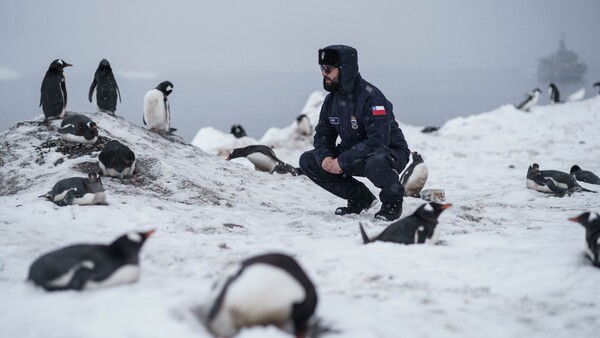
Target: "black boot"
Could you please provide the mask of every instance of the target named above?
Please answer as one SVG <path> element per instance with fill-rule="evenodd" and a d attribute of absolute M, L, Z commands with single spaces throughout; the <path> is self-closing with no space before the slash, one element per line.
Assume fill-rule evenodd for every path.
<path fill-rule="evenodd" d="M 340 207 L 336 209 L 335 213 L 336 215 L 359 214 L 363 211 L 367 210 L 378 202 L 377 198 L 373 194 L 369 192 L 369 194 L 365 197 L 361 199 L 357 200 L 348 200 L 347 207 Z"/>
<path fill-rule="evenodd" d="M 387 221 L 393 221 L 397 219 L 401 216 L 402 212 L 402 201 L 401 201 L 391 203 L 387 202 L 383 202 L 381 209 L 374 215 L 375 219 Z"/>

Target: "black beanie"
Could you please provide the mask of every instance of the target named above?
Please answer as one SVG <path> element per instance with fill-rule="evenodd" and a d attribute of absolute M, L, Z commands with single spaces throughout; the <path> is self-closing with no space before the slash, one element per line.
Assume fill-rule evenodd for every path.
<path fill-rule="evenodd" d="M 337 50 L 328 48 L 323 48 L 325 49 L 319 49 L 319 65 L 327 65 L 337 67 L 341 66 L 340 65 L 340 59 Z"/>

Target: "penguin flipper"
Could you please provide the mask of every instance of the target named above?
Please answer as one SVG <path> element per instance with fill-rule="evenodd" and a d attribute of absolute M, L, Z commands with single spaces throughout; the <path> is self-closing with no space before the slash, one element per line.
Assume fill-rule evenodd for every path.
<path fill-rule="evenodd" d="M 66 107 L 67 105 L 67 95 L 66 84 L 64 78 L 61 81 L 61 87 L 63 95 L 64 102 L 63 103 L 63 107 Z"/>
<path fill-rule="evenodd" d="M 119 102 L 122 102 L 121 99 L 120 89 L 119 88 L 115 81 L 116 88 L 119 100 Z"/>
<path fill-rule="evenodd" d="M 72 134 L 75 132 L 75 128 L 74 125 L 70 124 L 63 126 L 58 129 L 58 132 L 61 134 Z"/>
<path fill-rule="evenodd" d="M 369 239 L 363 227 L 363 223 L 361 222 L 359 222 L 359 226 L 361 234 L 364 244 L 368 244 L 369 243 L 373 241 Z"/>
<path fill-rule="evenodd" d="M 97 81 L 95 77 L 94 76 L 94 80 L 92 82 L 90 87 L 88 96 L 89 102 L 92 102 L 93 91 L 97 85 Z"/>
<path fill-rule="evenodd" d="M 69 190 L 71 191 L 68 191 L 64 198 L 62 200 L 54 201 L 53 202 L 58 206 L 66 206 L 71 205 L 73 201 L 75 198 L 75 194 L 76 194 L 74 190 Z"/>

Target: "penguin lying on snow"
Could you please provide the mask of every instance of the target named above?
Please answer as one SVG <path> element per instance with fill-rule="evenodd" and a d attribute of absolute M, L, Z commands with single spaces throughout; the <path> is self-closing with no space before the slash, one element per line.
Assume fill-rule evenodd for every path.
<path fill-rule="evenodd" d="M 150 130 L 166 132 L 172 132 L 177 130 L 170 127 L 170 106 L 167 98 L 171 93 L 173 89 L 173 84 L 168 81 L 162 81 L 156 88 L 149 91 L 145 94 L 144 101 L 144 110 L 143 121 L 144 125 L 147 125 Z"/>
<path fill-rule="evenodd" d="M 420 206 L 413 214 L 400 220 L 393 222 L 377 236 L 370 240 L 365 231 L 362 223 L 359 224 L 362 237 L 365 244 L 375 241 L 380 241 L 393 242 L 403 244 L 423 244 L 421 243 L 434 244 L 437 242 L 439 231 L 437 228 L 438 218 L 443 211 L 452 206 L 452 204 L 442 204 L 434 202 L 430 202 Z"/>
<path fill-rule="evenodd" d="M 112 140 L 105 145 L 98 157 L 98 163 L 103 175 L 105 176 L 118 177 L 123 184 L 123 178 L 132 176 L 135 170 L 136 160 L 134 152 L 127 146 L 116 140 Z"/>
<path fill-rule="evenodd" d="M 110 64 L 107 59 L 102 59 L 98 67 L 95 72 L 93 80 L 90 87 L 88 96 L 90 103 L 94 97 L 99 112 L 106 112 L 113 115 L 116 110 L 117 102 L 117 97 L 121 103 L 120 91 L 112 71 Z"/>
<path fill-rule="evenodd" d="M 529 112 L 531 108 L 533 108 L 539 101 L 541 95 L 541 91 L 538 87 L 531 92 L 527 94 L 527 98 L 522 102 L 518 105 L 516 105 L 516 108 L 524 111 Z"/>
<path fill-rule="evenodd" d="M 421 156 L 416 152 L 411 152 L 412 161 L 410 165 L 404 170 L 400 177 L 400 181 L 403 186 L 405 190 L 404 196 L 420 197 L 420 193 L 424 186 L 427 180 L 428 176 L 428 169 L 423 160 Z"/>
<path fill-rule="evenodd" d="M 280 174 L 290 173 L 294 176 L 298 175 L 297 169 L 277 158 L 274 152 L 270 147 L 263 145 L 251 145 L 246 147 L 234 149 L 225 160 L 230 160 L 236 158 L 245 157 L 254 164 L 256 170 L 272 173 L 276 172 Z"/>
<path fill-rule="evenodd" d="M 77 205 L 83 205 L 106 204 L 106 195 L 100 177 L 94 173 L 90 173 L 87 178 L 75 177 L 64 179 L 55 184 L 51 191 L 39 197 L 44 197 L 53 202 L 58 206 Z"/>
<path fill-rule="evenodd" d="M 97 124 L 88 117 L 81 114 L 69 114 L 61 121 L 61 126 L 58 130 L 62 139 L 68 142 L 77 143 L 84 143 L 95 144 L 98 138 L 98 131 Z"/>
<path fill-rule="evenodd" d="M 42 107 L 45 116 L 45 120 L 58 119 L 62 119 L 66 111 L 67 99 L 67 93 L 65 79 L 63 71 L 65 67 L 71 67 L 72 65 L 61 59 L 55 59 L 50 65 L 43 79 L 41 87 L 40 107 Z"/>
<path fill-rule="evenodd" d="M 576 217 L 569 218 L 570 221 L 580 223 L 586 230 L 586 253 L 587 255 L 595 266 L 600 267 L 600 214 L 593 212 L 586 212 Z"/>
<path fill-rule="evenodd" d="M 241 138 L 247 136 L 247 135 L 243 127 L 239 124 L 233 124 L 230 129 L 230 133 L 236 138 Z"/>
<path fill-rule="evenodd" d="M 136 282 L 140 277 L 139 254 L 140 250 L 145 241 L 155 230 L 151 230 L 147 232 L 132 232 L 119 237 L 109 245 L 95 244 L 80 244 L 68 246 L 43 255 L 33 262 L 29 271 L 28 280 L 48 291 L 72 290 L 79 290 L 112 286 L 120 284 Z"/>
<path fill-rule="evenodd" d="M 600 185 L 600 178 L 592 172 L 590 171 L 583 170 L 577 165 L 573 165 L 571 169 L 570 170 L 570 174 L 578 181 L 587 183 L 592 184 Z"/>
<path fill-rule="evenodd" d="M 576 181 L 574 177 L 566 173 L 554 170 L 548 170 L 540 171 L 537 163 L 532 164 L 534 165 L 529 166 L 526 178 L 526 184 L 527 188 L 541 192 L 554 194 L 559 197 L 562 197 L 566 193 L 570 195 L 574 192 L 580 191 L 595 192 L 581 187 Z"/>
<path fill-rule="evenodd" d="M 299 337 L 303 337 L 310 325 L 309 321 L 313 317 L 317 303 L 317 294 L 314 285 L 300 266 L 292 257 L 284 254 L 272 253 L 246 259 L 229 274 L 225 275 L 212 289 L 206 307 L 207 311 L 205 321 L 208 328 L 216 337 L 231 337 L 237 334 L 242 328 L 263 325 L 274 325 Z"/>

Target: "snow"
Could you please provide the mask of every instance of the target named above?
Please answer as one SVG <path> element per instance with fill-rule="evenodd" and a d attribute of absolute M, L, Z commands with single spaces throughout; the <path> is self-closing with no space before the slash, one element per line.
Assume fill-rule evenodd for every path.
<path fill-rule="evenodd" d="M 123 119 L 100 113 L 88 113 L 100 128 L 100 135 L 120 140 L 134 151 L 138 160 L 136 177 L 122 184 L 118 179 L 103 177 L 108 206 L 59 206 L 38 197 L 63 178 L 83 175 L 96 164 L 97 154 L 73 158 L 40 146 L 47 139 L 58 139 L 58 121 L 42 124 L 42 115 L 0 133 L 0 332 L 6 337 L 210 337 L 192 309 L 200 308 L 220 274 L 244 258 L 271 251 L 292 254 L 315 283 L 319 297 L 317 315 L 343 337 L 598 337 L 600 325 L 600 272 L 584 257 L 584 227 L 567 220 L 585 211 L 599 211 L 600 194 L 578 193 L 560 199 L 525 188 L 525 177 L 528 166 L 537 161 L 542 169 L 568 170 L 574 163 L 597 173 L 600 169 L 600 132 L 600 96 L 581 101 L 534 107 L 529 114 L 507 105 L 486 113 L 449 120 L 437 133 L 423 134 L 421 128 L 400 123 L 412 151 L 419 151 L 430 170 L 426 188 L 443 189 L 448 202 L 454 205 L 440 216 L 440 245 L 400 245 L 389 243 L 362 244 L 358 223 L 366 220 L 369 237 L 378 234 L 389 223 L 372 220 L 377 207 L 359 216 L 335 216 L 333 210 L 346 203 L 324 191 L 305 177 L 257 172 L 241 161 L 225 161 L 218 152 L 255 140 L 235 140 L 212 128 L 201 128 L 191 147 L 176 137 L 166 137 L 147 131 Z M 47 293 L 25 281 L 30 264 L 43 253 L 74 243 L 106 243 L 131 230 L 145 231 L 157 229 L 141 250 L 142 273 L 137 283 L 90 291 Z M 270 130 L 258 142 L 271 145 L 281 159 L 297 167 L 299 154 L 312 147 L 310 138 L 295 136 L 292 122 L 288 128 Z M 242 331 L 239 337 L 290 337 L 277 329 L 256 327 Z M 315 123 L 323 93 L 315 93 L 302 111 Z M 409 215 L 425 201 L 406 197 L 403 216 Z"/>

